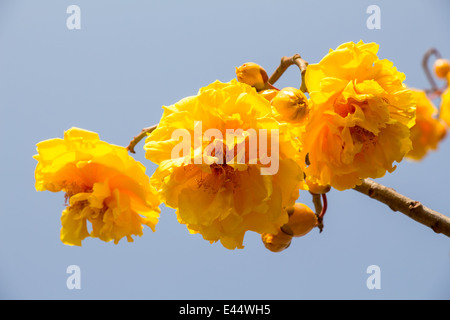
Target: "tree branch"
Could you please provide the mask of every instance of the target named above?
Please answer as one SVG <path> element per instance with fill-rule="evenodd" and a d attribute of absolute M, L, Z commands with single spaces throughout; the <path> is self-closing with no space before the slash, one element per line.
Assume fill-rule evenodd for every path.
<path fill-rule="evenodd" d="M 369 179 L 364 179 L 361 185 L 355 187 L 354 190 L 362 193 L 389 206 L 394 211 L 399 211 L 412 219 L 430 228 L 437 233 L 441 233 L 449 237 L 450 237 L 450 218 L 423 205 L 419 202 L 411 199 L 400 194 L 393 189 L 384 186 Z"/>
<path fill-rule="evenodd" d="M 153 125 L 153 126 L 146 128 L 142 129 L 139 135 L 136 136 L 132 139 L 127 147 L 127 150 L 131 153 L 135 153 L 134 147 L 146 136 L 157 128 L 157 125 Z"/>

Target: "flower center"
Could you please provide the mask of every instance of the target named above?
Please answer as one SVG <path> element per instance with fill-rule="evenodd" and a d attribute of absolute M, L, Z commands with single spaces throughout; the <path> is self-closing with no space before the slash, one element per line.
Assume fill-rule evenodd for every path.
<path fill-rule="evenodd" d="M 78 212 L 78 217 L 81 218 L 95 219 L 102 216 L 108 210 L 108 206 L 104 201 L 111 196 L 111 192 L 108 183 L 104 182 L 105 183 L 96 183 L 91 187 L 81 185 L 73 184 L 67 187 L 65 197 L 66 203 L 72 211 Z"/>
<path fill-rule="evenodd" d="M 375 146 L 376 145 L 378 141 L 378 137 L 376 135 L 369 131 L 361 127 L 357 126 L 356 126 L 349 129 L 352 136 L 353 140 L 361 143 L 363 147 L 362 146 L 362 151 L 364 151 L 368 150 L 371 146 Z"/>
<path fill-rule="evenodd" d="M 239 183 L 238 175 L 236 173 L 234 168 L 226 164 L 217 164 L 215 163 L 210 166 L 211 170 L 211 174 L 205 176 L 201 175 L 199 179 L 197 179 L 197 184 L 198 188 L 204 188 L 205 190 L 209 190 L 213 193 L 217 193 L 223 188 L 229 189 L 233 190 L 238 187 Z"/>
<path fill-rule="evenodd" d="M 92 193 L 93 191 L 93 189 L 86 186 L 83 186 L 75 182 L 71 182 L 70 184 L 65 184 L 63 189 L 66 191 L 65 194 L 64 199 L 65 197 L 65 203 L 68 204 L 70 200 L 71 197 L 77 194 L 82 193 Z"/>
<path fill-rule="evenodd" d="M 356 111 L 356 107 L 352 104 L 348 103 L 344 104 L 339 104 L 335 105 L 335 112 L 344 118 L 348 116 L 348 114 L 352 114 Z"/>

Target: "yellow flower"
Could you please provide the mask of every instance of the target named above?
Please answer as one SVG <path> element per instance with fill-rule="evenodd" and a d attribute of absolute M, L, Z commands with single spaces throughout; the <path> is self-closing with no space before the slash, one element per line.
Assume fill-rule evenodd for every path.
<path fill-rule="evenodd" d="M 330 185 L 339 190 L 351 188 L 360 183 L 361 179 L 382 177 L 386 172 L 395 170 L 394 162 L 400 162 L 412 146 L 409 136 L 410 128 L 414 125 L 415 113 L 415 106 L 410 92 L 403 83 L 405 77 L 387 60 L 381 60 L 377 57 L 378 45 L 374 43 L 365 44 L 361 41 L 356 44 L 351 42 L 340 45 L 336 50 L 332 50 L 317 64 L 309 65 L 306 74 L 306 84 L 310 93 L 311 113 L 305 132 L 302 136 L 302 154 L 305 158 L 308 154 L 310 165 L 304 170 L 313 182 L 322 185 Z"/>
<path fill-rule="evenodd" d="M 448 87 L 441 96 L 440 113 L 440 119 L 441 119 L 448 125 L 446 126 L 450 126 L 450 87 Z M 449 80 L 449 85 L 450 83 L 450 72 L 448 76 Z"/>
<path fill-rule="evenodd" d="M 157 129 L 150 134 L 145 143 L 146 157 L 159 165 L 151 179 L 152 185 L 156 186 L 162 199 L 167 206 L 177 209 L 177 216 L 180 223 L 186 224 L 191 233 L 200 233 L 204 239 L 214 242 L 219 241 L 228 249 L 243 248 L 243 239 L 246 231 L 274 233 L 289 219 L 284 209 L 293 205 L 298 196 L 303 180 L 303 174 L 299 162 L 298 145 L 291 135 L 290 126 L 286 123 L 276 121 L 272 116 L 270 103 L 249 85 L 233 80 L 227 84 L 217 81 L 200 90 L 197 96 L 188 97 L 170 106 L 164 106 L 164 112 Z M 270 168 L 275 169 L 273 172 L 263 171 Z M 262 139 L 265 131 L 267 140 Z M 266 153 L 262 150 L 267 147 Z"/>
<path fill-rule="evenodd" d="M 407 155 L 408 158 L 415 160 L 421 160 L 426 155 L 428 151 L 437 149 L 437 144 L 446 136 L 446 127 L 444 123 L 435 117 L 438 111 L 431 101 L 427 97 L 425 91 L 411 90 L 416 101 L 416 124 L 411 129 L 411 137 L 413 148 Z"/>
<path fill-rule="evenodd" d="M 69 204 L 62 214 L 61 240 L 64 244 L 81 246 L 82 240 L 89 236 L 99 238 L 104 241 L 113 241 L 117 244 L 122 237 L 127 237 L 128 241 L 133 241 L 131 235 L 142 235 L 143 224 L 149 226 L 153 231 L 157 223 L 160 211 L 158 207 L 160 203 L 155 190 L 151 187 L 143 165 L 129 156 L 125 148 L 109 144 L 100 140 L 97 133 L 76 128 L 72 128 L 64 133 L 64 139 L 53 139 L 44 141 L 37 144 L 38 154 L 33 157 L 38 161 L 35 171 L 36 187 L 37 191 L 65 192 L 66 200 Z M 89 234 L 87 220 L 92 224 L 92 230 Z"/>

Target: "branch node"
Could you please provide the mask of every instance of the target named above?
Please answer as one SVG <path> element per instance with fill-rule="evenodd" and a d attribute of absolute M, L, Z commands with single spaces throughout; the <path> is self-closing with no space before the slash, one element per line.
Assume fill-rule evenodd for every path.
<path fill-rule="evenodd" d="M 442 233 L 442 229 L 440 225 L 439 221 L 438 221 L 432 225 L 431 228 L 434 232 L 439 234 Z"/>
<path fill-rule="evenodd" d="M 411 203 L 410 201 L 409 208 L 412 211 L 417 209 L 423 206 L 422 205 L 419 201 L 412 201 Z"/>

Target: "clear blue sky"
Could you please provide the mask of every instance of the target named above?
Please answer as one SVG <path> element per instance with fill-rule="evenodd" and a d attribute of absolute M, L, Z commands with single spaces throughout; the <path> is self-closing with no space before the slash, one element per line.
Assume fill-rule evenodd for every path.
<path fill-rule="evenodd" d="M 36 192 L 34 188 L 35 146 L 38 141 L 62 136 L 64 131 L 74 126 L 98 132 L 103 140 L 123 146 L 144 127 L 157 123 L 162 113 L 161 106 L 171 104 L 184 97 L 196 94 L 199 88 L 216 80 L 227 81 L 235 77 L 235 67 L 249 61 L 261 64 L 271 73 L 284 55 L 299 53 L 311 63 L 318 62 L 329 50 L 346 41 L 374 41 L 380 44 L 379 56 L 393 61 L 400 71 L 406 73 L 406 84 L 419 88 L 428 86 L 420 65 L 423 53 L 431 47 L 436 47 L 449 59 L 450 4 L 447 0 L 417 1 L 195 1 L 80 0 L 68 1 L 1 0 L 0 6 L 0 298 L 11 299 L 450 299 L 450 240 L 354 191 L 330 191 L 328 210 L 322 235 L 316 229 L 303 238 L 295 239 L 289 249 L 277 255 L 264 249 L 258 234 L 247 233 L 244 241 L 245 249 L 232 251 L 203 240 L 200 235 L 190 235 L 184 225 L 178 224 L 174 211 L 163 207 L 156 233 L 148 229 L 131 244 L 123 240 L 117 245 L 87 238 L 82 248 L 65 246 L 59 240 L 60 218 L 64 202 L 63 193 Z M 402 162 L 394 173 L 377 180 L 449 216 L 450 142 L 447 138 L 438 150 L 419 163 Z M 67 7 L 73 3 L 81 7 L 81 30 L 67 30 Z M 368 30 L 366 9 L 371 3 L 381 7 L 381 30 Z M 68 290 L 66 267 L 77 264 L 81 269 L 81 290 Z M 381 269 L 381 290 L 368 290 L 366 268 L 377 264 Z M 299 86 L 298 69 L 289 69 L 277 86 Z M 135 158 L 147 165 L 149 176 L 156 167 L 146 159 L 140 143 Z M 302 193 L 299 200 L 311 205 L 309 194 Z"/>

